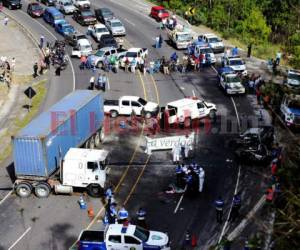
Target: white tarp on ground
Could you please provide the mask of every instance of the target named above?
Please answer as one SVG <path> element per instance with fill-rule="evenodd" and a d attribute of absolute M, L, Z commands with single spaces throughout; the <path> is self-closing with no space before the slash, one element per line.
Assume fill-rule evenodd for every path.
<path fill-rule="evenodd" d="M 174 136 L 155 138 L 145 137 L 146 141 L 146 148 L 145 153 L 150 154 L 153 152 L 151 151 L 160 150 L 171 150 L 174 146 L 179 144 L 180 145 L 184 144 L 184 145 L 188 144 L 191 148 L 193 148 L 195 137 L 195 132 L 193 132 L 188 136 L 188 140 L 185 135 Z"/>

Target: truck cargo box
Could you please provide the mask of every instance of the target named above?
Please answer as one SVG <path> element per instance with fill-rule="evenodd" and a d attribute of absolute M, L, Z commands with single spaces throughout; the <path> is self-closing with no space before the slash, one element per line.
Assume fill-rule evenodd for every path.
<path fill-rule="evenodd" d="M 32 121 L 15 136 L 12 137 L 14 165 L 15 173 L 16 177 L 20 177 L 39 178 L 46 179 L 58 169 L 60 162 L 70 147 L 79 147 L 101 127 L 104 119 L 103 106 L 103 99 L 99 92 L 87 90 L 76 90 L 66 96 L 57 103 L 52 106 L 49 110 L 42 113 Z"/>

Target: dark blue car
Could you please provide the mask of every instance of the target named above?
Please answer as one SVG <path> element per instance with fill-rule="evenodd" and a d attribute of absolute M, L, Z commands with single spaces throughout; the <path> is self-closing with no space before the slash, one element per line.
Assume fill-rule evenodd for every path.
<path fill-rule="evenodd" d="M 66 21 L 65 20 L 61 22 L 60 22 L 56 24 L 55 23 L 55 28 L 56 32 L 57 32 L 62 35 L 65 36 L 69 34 L 71 34 L 75 32 L 75 30 L 73 26 Z"/>

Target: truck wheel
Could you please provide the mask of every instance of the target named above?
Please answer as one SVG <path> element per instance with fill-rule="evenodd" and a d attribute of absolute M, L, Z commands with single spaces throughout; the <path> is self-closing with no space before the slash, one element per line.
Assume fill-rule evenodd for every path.
<path fill-rule="evenodd" d="M 101 142 L 100 136 L 101 130 L 100 130 L 97 132 L 96 133 L 94 137 L 95 147 L 99 147 Z"/>
<path fill-rule="evenodd" d="M 35 195 L 39 198 L 47 198 L 49 195 L 51 191 L 51 187 L 46 183 L 39 183 L 35 188 Z"/>
<path fill-rule="evenodd" d="M 21 197 L 22 198 L 26 198 L 30 196 L 32 191 L 32 187 L 31 184 L 27 183 L 23 183 L 25 182 L 17 184 L 16 189 L 16 191 L 17 195 Z"/>
<path fill-rule="evenodd" d="M 102 62 L 98 62 L 96 66 L 98 68 L 103 68 L 103 63 Z"/>
<path fill-rule="evenodd" d="M 110 113 L 110 114 L 112 118 L 116 118 L 118 116 L 118 112 L 116 110 L 112 110 Z"/>
<path fill-rule="evenodd" d="M 92 197 L 98 198 L 102 196 L 103 194 L 103 188 L 98 184 L 90 184 L 87 188 L 88 195 Z"/>
<path fill-rule="evenodd" d="M 89 147 L 90 149 L 94 149 L 95 147 L 95 139 L 93 135 L 89 140 Z"/>
<path fill-rule="evenodd" d="M 150 119 L 152 116 L 150 112 L 146 112 L 144 116 L 145 116 L 146 119 Z"/>
<path fill-rule="evenodd" d="M 90 149 L 90 140 L 87 140 L 84 144 L 84 148 L 88 149 L 89 147 Z"/>

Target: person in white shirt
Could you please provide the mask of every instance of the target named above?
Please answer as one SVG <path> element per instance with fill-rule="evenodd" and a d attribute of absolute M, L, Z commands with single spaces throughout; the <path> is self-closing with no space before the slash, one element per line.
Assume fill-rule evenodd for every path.
<path fill-rule="evenodd" d="M 205 176 L 205 172 L 203 168 L 201 167 L 200 166 L 199 173 L 199 192 L 202 192 L 203 188 L 204 180 Z"/>

